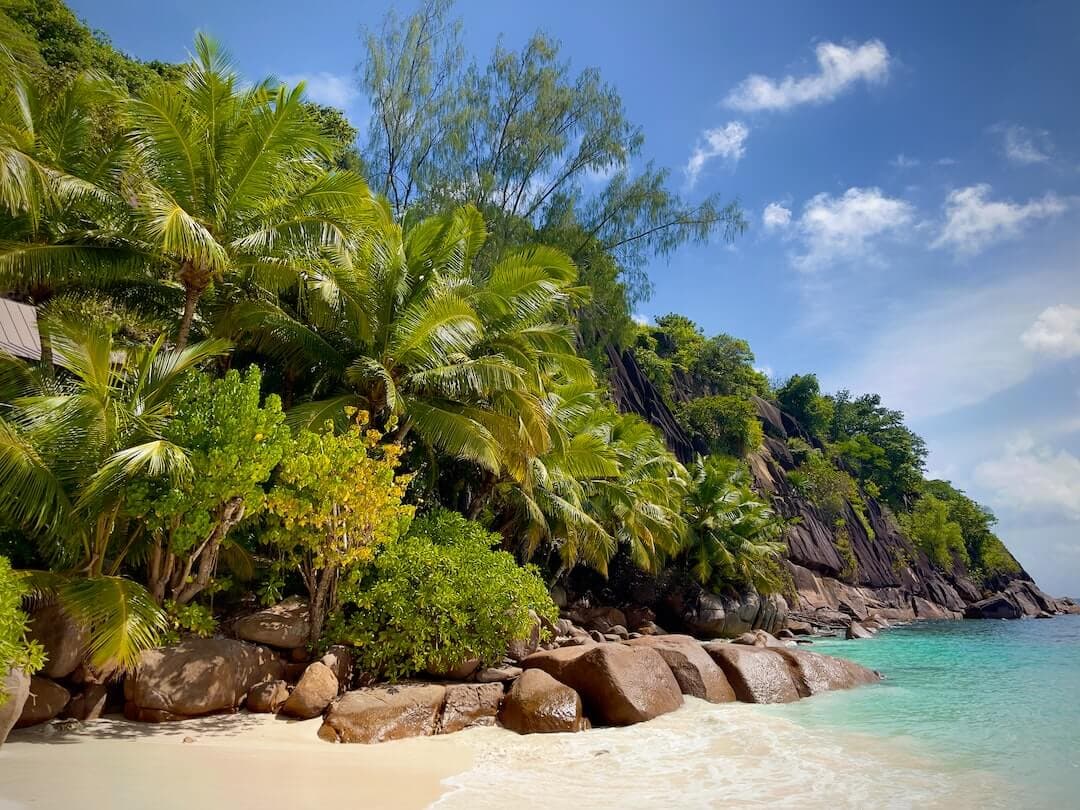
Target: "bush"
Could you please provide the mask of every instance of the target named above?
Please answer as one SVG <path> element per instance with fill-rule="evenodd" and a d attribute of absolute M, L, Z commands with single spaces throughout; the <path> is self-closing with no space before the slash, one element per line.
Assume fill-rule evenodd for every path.
<path fill-rule="evenodd" d="M 475 657 L 488 665 L 503 659 L 509 641 L 527 636 L 531 629 L 530 609 L 553 622 L 559 614 L 534 566 L 519 567 L 511 553 L 494 550 L 501 537 L 456 513 L 440 510 L 415 521 L 408 535 L 383 547 L 372 564 L 348 577 L 340 590 L 342 610 L 330 623 L 327 635 L 331 641 L 354 645 L 359 666 L 367 673 L 393 680 L 422 671 L 442 672 Z"/>
<path fill-rule="evenodd" d="M 753 404 L 749 399 L 737 396 L 711 396 L 692 400 L 678 409 L 680 418 L 696 444 L 710 454 L 719 454 L 741 457 L 758 448 L 763 440 L 763 432 Z"/>
<path fill-rule="evenodd" d="M 0 555 L 0 705 L 8 698 L 2 685 L 12 668 L 22 668 L 28 672 L 39 670 L 44 662 L 44 652 L 39 643 L 27 639 L 27 616 L 21 609 L 22 600 L 27 591 L 25 583 L 16 571 L 12 569 L 8 560 Z"/>
<path fill-rule="evenodd" d="M 801 442 L 791 442 L 793 453 L 802 458 L 798 469 L 787 473 L 788 481 L 797 494 L 810 500 L 819 511 L 824 522 L 839 534 L 846 526 L 846 507 L 850 504 L 852 510 L 869 538 L 873 541 L 875 534 L 866 514 L 866 504 L 853 477 L 838 468 L 820 452 L 807 446 Z"/>
<path fill-rule="evenodd" d="M 948 504 L 931 495 L 925 495 L 919 499 L 911 513 L 900 516 L 901 526 L 933 563 L 943 570 L 952 571 L 957 560 L 967 566 L 970 561 L 964 542 L 962 530 L 959 524 L 950 520 Z"/>

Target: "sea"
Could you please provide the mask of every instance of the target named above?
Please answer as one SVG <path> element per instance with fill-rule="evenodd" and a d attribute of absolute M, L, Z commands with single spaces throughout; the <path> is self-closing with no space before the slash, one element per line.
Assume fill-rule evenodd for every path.
<path fill-rule="evenodd" d="M 711 704 L 691 698 L 677 712 L 628 728 L 595 729 L 586 733 L 519 736 L 498 728 L 473 729 L 460 736 L 474 751 L 473 768 L 447 781 L 447 792 L 435 806 L 441 810 L 523 807 L 581 810 L 744 807 L 815 808 L 1080 808 L 1080 615 L 1041 620 L 922 622 L 888 628 L 870 640 L 816 639 L 809 649 L 851 659 L 883 673 L 881 684 L 816 696 L 786 705 Z"/>

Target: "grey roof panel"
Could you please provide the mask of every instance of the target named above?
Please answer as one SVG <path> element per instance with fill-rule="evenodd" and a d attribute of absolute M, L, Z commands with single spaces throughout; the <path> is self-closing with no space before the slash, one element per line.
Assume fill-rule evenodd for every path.
<path fill-rule="evenodd" d="M 22 358 L 36 361 L 41 359 L 41 346 L 34 307 L 9 300 L 0 298 L 0 348 L 9 353 Z"/>

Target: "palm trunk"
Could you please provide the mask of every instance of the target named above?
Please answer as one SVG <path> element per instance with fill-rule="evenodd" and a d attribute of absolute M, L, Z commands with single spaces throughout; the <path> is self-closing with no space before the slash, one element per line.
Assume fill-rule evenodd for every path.
<path fill-rule="evenodd" d="M 179 279 L 185 290 L 185 297 L 184 310 L 179 328 L 176 347 L 178 351 L 182 351 L 187 345 L 191 326 L 199 299 L 211 281 L 209 272 L 204 266 L 196 264 L 189 260 L 184 260 L 179 273 Z"/>

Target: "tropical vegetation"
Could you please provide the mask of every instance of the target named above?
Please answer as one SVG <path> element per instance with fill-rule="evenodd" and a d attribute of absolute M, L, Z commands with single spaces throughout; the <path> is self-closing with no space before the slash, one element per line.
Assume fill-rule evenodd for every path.
<path fill-rule="evenodd" d="M 131 59 L 85 28 L 59 0 L 2 0 L 0 27 L 0 293 L 37 308 L 43 352 L 39 363 L 0 353 L 0 546 L 21 570 L 0 574 L 41 600 L 56 600 L 90 631 L 89 666 L 106 673 L 134 665 L 141 651 L 170 636 L 213 633 L 216 612 L 257 592 L 266 602 L 303 592 L 312 608 L 311 645 L 350 641 L 368 670 L 390 677 L 498 658 L 507 640 L 528 632 L 532 616 L 557 617 L 546 588 L 583 566 L 605 575 L 616 558 L 652 574 L 678 567 L 710 589 L 784 591 L 785 521 L 756 486 L 745 460 L 768 442 L 759 415 L 774 401 L 800 425 L 788 438 L 792 487 L 814 502 L 853 563 L 846 521 L 851 514 L 871 535 L 866 499 L 881 497 L 933 561 L 987 579 L 1016 565 L 991 530 L 993 516 L 945 482 L 924 481 L 925 444 L 876 395 L 824 394 L 812 373 L 770 383 L 746 342 L 726 334 L 710 336 L 686 317 L 671 313 L 642 326 L 630 316 L 651 291 L 644 264 L 685 244 L 735 239 L 747 226 L 739 205 L 714 197 L 688 202 L 643 155 L 644 138 L 597 71 L 573 72 L 552 40 L 538 33 L 519 52 L 497 47 L 485 63 L 466 62 L 448 1 L 434 0 L 366 35 L 359 80 L 373 111 L 365 145 L 340 111 L 310 103 L 303 86 L 245 79 L 214 40 L 199 34 L 184 65 L 147 64 Z M 680 460 L 645 417 L 620 412 L 610 376 L 612 358 L 629 358 L 653 385 L 685 442 Z M 25 642 L 20 589 L 0 587 L 0 644 L 11 663 L 32 668 L 39 657 Z"/>

